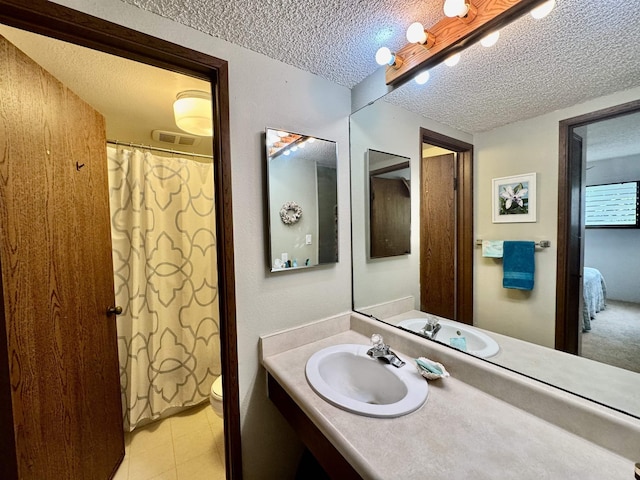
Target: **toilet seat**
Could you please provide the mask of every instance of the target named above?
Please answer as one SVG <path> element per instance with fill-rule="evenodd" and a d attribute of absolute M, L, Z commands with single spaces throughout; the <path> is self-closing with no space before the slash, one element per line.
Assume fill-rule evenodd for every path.
<path fill-rule="evenodd" d="M 211 395 L 217 400 L 218 400 L 222 401 L 223 397 L 223 395 L 222 376 L 220 375 L 213 383 L 211 389 Z"/>
<path fill-rule="evenodd" d="M 213 409 L 216 415 L 221 418 L 223 417 L 223 397 L 222 376 L 220 375 L 212 384 L 210 391 L 210 402 Z"/>

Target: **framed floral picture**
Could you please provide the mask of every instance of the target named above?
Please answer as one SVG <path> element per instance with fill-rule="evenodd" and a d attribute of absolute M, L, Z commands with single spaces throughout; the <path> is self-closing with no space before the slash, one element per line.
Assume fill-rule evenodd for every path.
<path fill-rule="evenodd" d="M 515 176 L 496 178 L 492 180 L 492 193 L 493 223 L 505 223 L 536 222 L 536 173 L 530 173 Z"/>

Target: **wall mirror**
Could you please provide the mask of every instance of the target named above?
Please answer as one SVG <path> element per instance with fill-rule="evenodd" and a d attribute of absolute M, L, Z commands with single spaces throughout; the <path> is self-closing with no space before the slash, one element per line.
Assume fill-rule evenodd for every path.
<path fill-rule="evenodd" d="M 352 114 L 350 122 L 351 140 L 353 308 L 393 325 L 428 314 L 420 309 L 420 237 L 415 227 L 411 233 L 411 253 L 377 262 L 367 258 L 367 220 L 365 160 L 368 149 L 389 152 L 410 158 L 411 181 L 411 212 L 414 225 L 420 222 L 421 163 L 430 145 L 420 144 L 421 127 L 473 145 L 473 238 L 469 239 L 473 255 L 473 328 L 492 337 L 501 349 L 487 360 L 640 418 L 640 354 L 636 353 L 628 368 L 585 356 L 589 348 L 605 352 L 605 340 L 595 342 L 597 329 L 610 323 L 605 314 L 612 312 L 616 301 L 640 306 L 640 298 L 625 296 L 627 292 L 640 292 L 640 278 L 617 276 L 622 269 L 611 265 L 612 252 L 605 254 L 597 249 L 615 245 L 638 245 L 637 229 L 587 231 L 587 248 L 599 241 L 596 247 L 582 251 L 584 266 L 601 271 L 607 286 L 607 307 L 592 319 L 589 332 L 579 331 L 579 356 L 555 350 L 559 226 L 558 208 L 565 149 L 560 142 L 561 122 L 636 101 L 640 110 L 640 72 L 630 70 L 628 61 L 640 63 L 631 28 L 621 33 L 615 23 L 640 25 L 640 12 L 632 12 L 632 18 L 623 18 L 613 4 L 588 1 L 588 8 L 575 0 L 563 0 L 547 18 L 538 22 L 526 15 L 501 30 L 501 41 L 489 50 L 475 44 L 463 51 L 460 63 L 453 68 L 442 64 L 431 69 L 429 83 L 420 86 L 411 81 Z M 622 173 L 621 158 L 635 169 L 640 159 L 638 135 L 619 126 L 610 129 L 596 124 L 576 131 L 586 137 L 578 154 L 582 157 L 583 189 L 588 182 L 601 183 L 639 180 L 615 173 Z M 492 223 L 492 179 L 530 173 L 537 173 L 537 221 L 529 223 Z M 550 248 L 535 247 L 535 287 L 529 292 L 502 288 L 503 260 L 483 256 L 480 240 L 515 240 L 550 241 Z M 585 48 L 592 44 L 591 34 L 601 28 L 597 69 Z M 581 294 L 568 295 L 582 316 L 584 301 Z M 630 334 L 626 346 L 640 345 L 640 338 Z M 614 234 L 625 238 L 603 241 L 599 237 Z M 611 357 L 621 357 L 622 349 L 610 348 Z M 636 255 L 626 254 L 626 263 L 635 262 Z M 597 159 L 588 150 L 598 147 Z M 631 116 L 619 121 L 630 125 Z M 585 227 L 578 225 L 578 239 Z M 616 40 L 603 40 L 610 33 Z M 636 313 L 635 321 L 640 324 L 640 314 Z M 606 27 L 598 19 L 607 18 Z M 526 47 L 535 42 L 536 50 Z"/>
<path fill-rule="evenodd" d="M 336 263 L 338 259 L 337 212 L 337 148 L 335 142 L 297 133 L 267 128 L 265 137 L 267 169 L 269 255 L 268 262 L 271 272 L 278 272 L 309 268 L 324 264 Z"/>
<path fill-rule="evenodd" d="M 369 246 L 370 258 L 374 259 L 407 254 L 411 253 L 410 237 L 411 231 L 411 183 L 410 158 L 369 149 L 367 153 L 367 168 L 369 180 L 368 186 L 369 228 Z"/>

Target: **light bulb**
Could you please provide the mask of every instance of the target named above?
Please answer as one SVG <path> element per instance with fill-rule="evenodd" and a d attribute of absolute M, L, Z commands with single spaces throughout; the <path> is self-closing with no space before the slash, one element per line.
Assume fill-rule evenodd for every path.
<path fill-rule="evenodd" d="M 444 12 L 447 17 L 463 17 L 468 13 L 469 8 L 465 0 L 446 0 L 444 4 Z"/>
<path fill-rule="evenodd" d="M 411 43 L 415 43 L 424 44 L 427 39 L 427 35 L 424 29 L 424 26 L 419 22 L 414 22 L 408 27 L 406 34 L 407 41 Z"/>
<path fill-rule="evenodd" d="M 555 0 L 548 0 L 532 10 L 531 14 L 534 19 L 541 19 L 545 17 L 552 11 L 555 6 Z"/>
<path fill-rule="evenodd" d="M 444 62 L 447 66 L 452 67 L 458 64 L 459 61 L 461 57 L 461 53 L 457 53 L 448 57 Z"/>
<path fill-rule="evenodd" d="M 482 46 L 486 47 L 490 47 L 494 45 L 498 41 L 500 34 L 499 30 L 497 30 L 481 39 L 481 42 Z"/>
<path fill-rule="evenodd" d="M 381 47 L 377 52 L 375 57 L 377 64 L 382 65 L 391 65 L 393 62 L 393 55 L 390 50 L 386 47 Z"/>
<path fill-rule="evenodd" d="M 424 71 L 416 76 L 415 78 L 415 82 L 420 85 L 427 83 L 430 77 L 429 71 Z"/>

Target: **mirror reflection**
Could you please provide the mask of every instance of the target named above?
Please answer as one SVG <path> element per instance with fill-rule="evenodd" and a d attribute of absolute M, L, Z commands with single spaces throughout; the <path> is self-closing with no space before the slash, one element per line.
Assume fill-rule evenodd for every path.
<path fill-rule="evenodd" d="M 367 157 L 369 180 L 369 228 L 370 258 L 383 258 L 411 253 L 410 237 L 411 229 L 411 187 L 410 158 L 369 149 Z"/>
<path fill-rule="evenodd" d="M 640 331 L 633 326 L 640 324 L 640 278 L 626 273 L 637 270 L 640 258 L 628 248 L 637 250 L 639 229 L 584 229 L 584 218 L 576 227 L 580 264 L 573 273 L 579 286 L 568 294 L 578 314 L 566 321 L 574 322 L 579 346 L 576 356 L 556 350 L 556 301 L 557 291 L 559 175 L 561 165 L 559 123 L 565 120 L 636 101 L 640 110 L 640 77 L 622 64 L 607 69 L 608 84 L 582 85 L 574 67 L 598 76 L 593 60 L 571 55 L 594 22 L 592 17 L 611 14 L 611 6 L 600 3 L 596 10 L 583 11 L 580 27 L 585 33 L 573 32 L 572 42 L 557 41 L 557 57 L 570 58 L 560 76 L 547 71 L 540 95 L 537 84 L 529 85 L 519 98 L 504 89 L 518 82 L 505 81 L 501 72 L 491 68 L 477 69 L 496 61 L 487 53 L 468 48 L 462 56 L 470 61 L 460 74 L 441 65 L 431 70 L 431 81 L 424 88 L 409 84 L 351 115 L 353 260 L 354 309 L 395 325 L 416 323 L 414 319 L 424 320 L 417 328 L 424 331 L 431 310 L 422 307 L 420 264 L 424 261 L 418 233 L 411 232 L 411 254 L 376 262 L 360 253 L 366 250 L 366 207 L 359 193 L 364 187 L 363 149 L 396 152 L 411 159 L 412 180 L 411 202 L 414 225 L 421 221 L 420 196 L 427 194 L 421 181 L 420 168 L 426 155 L 417 148 L 421 127 L 473 145 L 473 236 L 469 239 L 473 262 L 473 314 L 470 327 L 491 337 L 499 346 L 499 352 L 487 360 L 510 368 L 640 417 L 640 400 L 634 392 L 640 391 Z M 583 146 L 575 152 L 583 169 L 578 172 L 578 192 L 583 192 L 587 185 L 640 180 L 637 126 L 629 116 L 608 129 L 598 118 L 574 130 L 583 137 Z M 492 179 L 536 173 L 536 222 L 496 223 L 492 222 Z M 503 288 L 503 259 L 482 256 L 481 241 L 517 240 L 539 242 L 550 239 L 550 248 L 535 248 L 535 286 L 530 292 Z M 591 330 L 581 328 L 585 302 L 582 265 L 598 271 L 606 308 L 587 314 Z M 540 60 L 531 49 L 523 49 L 526 61 L 510 56 L 507 78 L 515 71 L 527 83 L 539 78 Z M 634 39 L 623 34 L 607 46 L 614 55 L 626 55 L 633 49 Z M 504 30 L 505 36 L 515 33 L 510 50 L 534 40 L 523 33 L 523 25 L 516 24 Z M 558 26 L 570 17 L 570 1 L 559 7 L 551 24 Z M 632 313 L 618 324 L 607 316 L 616 311 L 618 303 Z M 464 80 L 481 78 L 482 91 L 465 90 Z M 441 336 L 444 329 L 437 333 L 436 341 L 450 340 Z M 597 146 L 599 159 L 589 151 Z M 599 337 L 595 327 L 606 329 Z M 559 92 L 571 90 L 563 99 Z M 619 124 L 629 124 L 628 131 Z"/>
<path fill-rule="evenodd" d="M 581 145 L 580 151 L 585 157 L 585 177 L 584 248 L 582 329 L 581 356 L 631 371 L 640 372 L 640 279 L 628 272 L 640 269 L 640 258 L 637 254 L 640 237 L 639 223 L 640 219 L 640 140 L 637 134 L 640 124 L 640 112 L 594 122 L 574 128 L 573 137 L 579 137 Z"/>
<path fill-rule="evenodd" d="M 269 264 L 272 272 L 309 268 L 323 264 L 338 262 L 337 213 L 337 158 L 336 143 L 297 133 L 267 128 L 266 133 L 266 147 L 269 237 Z"/>

